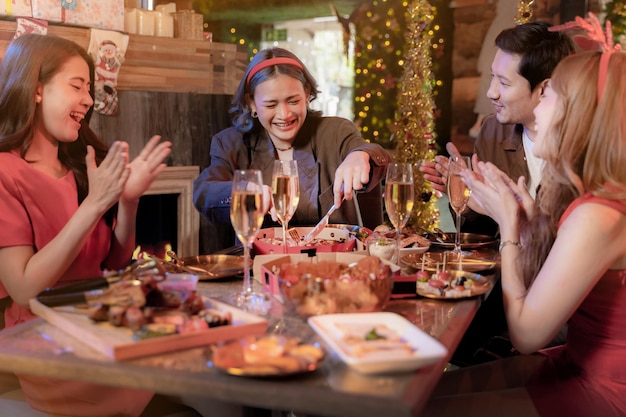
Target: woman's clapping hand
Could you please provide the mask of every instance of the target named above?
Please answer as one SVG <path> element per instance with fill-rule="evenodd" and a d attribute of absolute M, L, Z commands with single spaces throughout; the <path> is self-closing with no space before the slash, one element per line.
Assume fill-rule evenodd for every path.
<path fill-rule="evenodd" d="M 475 166 L 475 171 L 465 170 L 460 174 L 470 189 L 472 198 L 479 207 L 499 224 L 501 228 L 509 226 L 517 227 L 517 220 L 522 210 L 528 217 L 532 216 L 534 202 L 525 185 L 525 180 L 523 176 L 518 179 L 517 183 L 491 163 L 479 162 Z"/>
<path fill-rule="evenodd" d="M 114 142 L 110 148 L 108 153 L 99 166 L 96 165 L 94 148 L 90 146 L 87 147 L 86 161 L 87 173 L 89 184 L 89 191 L 86 201 L 90 201 L 98 205 L 101 211 L 104 212 L 114 205 L 118 201 L 126 183 L 130 175 L 130 168 L 128 164 L 128 144 L 121 142 Z"/>
<path fill-rule="evenodd" d="M 123 189 L 121 198 L 127 201 L 137 200 L 141 197 L 160 173 L 164 170 L 167 165 L 163 162 L 171 152 L 171 142 L 167 141 L 159 143 L 162 137 L 156 135 L 151 138 L 139 154 L 130 164 L 130 174 Z"/>

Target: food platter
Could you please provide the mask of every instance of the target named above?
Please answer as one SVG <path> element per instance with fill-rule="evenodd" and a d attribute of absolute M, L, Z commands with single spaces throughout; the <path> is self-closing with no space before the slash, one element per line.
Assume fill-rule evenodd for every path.
<path fill-rule="evenodd" d="M 298 244 L 291 244 L 287 246 L 286 251 L 289 254 L 296 254 L 312 250 L 314 249 L 316 253 L 327 252 L 353 252 L 356 246 L 356 239 L 345 227 L 324 227 L 313 241 L 306 245 Z M 284 254 L 285 250 L 281 228 L 263 228 L 259 232 L 252 245 L 252 252 L 254 256 L 266 254 Z M 295 227 L 290 229 L 290 233 L 297 233 L 301 238 L 307 235 L 314 228 L 310 227 Z"/>
<path fill-rule="evenodd" d="M 461 233 L 460 238 L 461 249 L 477 249 L 495 245 L 498 243 L 498 239 L 490 236 L 471 233 Z M 441 248 L 452 249 L 454 248 L 455 240 L 455 233 L 447 233 L 443 236 L 429 237 L 432 246 Z"/>
<path fill-rule="evenodd" d="M 115 360 L 124 360 L 196 347 L 205 346 L 221 341 L 265 334 L 267 327 L 267 320 L 213 299 L 203 298 L 206 306 L 232 314 L 232 324 L 213 328 L 202 331 L 136 340 L 135 336 L 129 328 L 113 326 L 109 323 L 96 323 L 90 319 L 85 308 L 81 306 L 67 306 L 51 308 L 44 305 L 35 299 L 30 300 L 30 307 L 32 312 L 71 336 L 79 338 L 81 342 L 89 346 L 93 349 Z"/>
<path fill-rule="evenodd" d="M 447 349 L 442 344 L 401 316 L 395 313 L 385 312 L 375 312 L 373 313 L 334 314 L 309 317 L 308 322 L 317 333 L 333 350 L 343 362 L 360 373 L 367 374 L 379 374 L 403 372 L 409 372 L 438 361 L 447 356 Z M 354 334 L 367 336 L 372 333 L 372 329 L 379 329 L 380 334 L 378 340 L 373 340 L 366 338 L 357 344 L 354 343 Z"/>
<path fill-rule="evenodd" d="M 210 280 L 221 279 L 234 276 L 243 273 L 244 266 L 243 263 L 243 257 L 234 255 L 218 254 L 204 255 L 176 258 L 175 261 L 164 263 L 165 269 L 172 268 L 177 270 L 171 272 L 180 272 L 193 273 L 197 275 L 199 280 Z"/>
<path fill-rule="evenodd" d="M 213 349 L 213 365 L 218 369 L 231 375 L 261 378 L 277 378 L 303 374 L 312 372 L 319 368 L 324 359 L 325 354 L 322 348 L 316 345 L 306 344 L 300 344 L 299 339 L 279 336 L 263 336 L 258 338 L 254 337 L 231 341 Z"/>
<path fill-rule="evenodd" d="M 453 282 L 459 278 L 464 277 L 469 280 L 473 280 L 473 285 L 464 291 L 455 291 L 452 287 L 438 288 L 431 287 L 428 282 L 417 282 L 416 289 L 417 294 L 424 297 L 436 299 L 457 300 L 471 298 L 485 294 L 493 288 L 493 280 L 489 277 L 482 275 L 464 271 L 447 271 L 450 275 L 450 282 Z"/>
<path fill-rule="evenodd" d="M 471 255 L 463 256 L 460 261 L 451 255 L 446 257 L 445 261 L 446 265 L 446 269 L 459 270 L 461 269 L 468 272 L 474 272 L 491 271 L 499 264 L 496 260 L 482 257 L 478 255 Z M 444 253 L 438 252 L 431 252 L 423 254 L 417 253 L 401 256 L 401 265 L 412 268 L 421 271 L 423 263 L 423 269 L 430 272 L 435 272 L 439 269 L 443 269 L 444 265 Z"/>

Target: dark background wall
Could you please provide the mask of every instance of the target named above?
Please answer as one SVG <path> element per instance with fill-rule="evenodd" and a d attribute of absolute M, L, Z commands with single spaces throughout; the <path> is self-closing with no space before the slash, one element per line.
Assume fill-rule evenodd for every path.
<path fill-rule="evenodd" d="M 172 153 L 167 162 L 171 166 L 180 166 L 197 165 L 201 170 L 210 164 L 210 140 L 215 133 L 231 125 L 228 113 L 232 96 L 184 93 L 141 92 L 129 91 L 119 91 L 119 113 L 114 116 L 103 116 L 94 112 L 90 125 L 98 135 L 109 143 L 119 139 L 129 142 L 132 158 L 139 152 L 151 136 L 158 134 L 173 143 Z M 209 224 L 201 215 L 199 237 L 199 254 L 211 253 L 234 244 L 235 238 L 230 227 Z"/>

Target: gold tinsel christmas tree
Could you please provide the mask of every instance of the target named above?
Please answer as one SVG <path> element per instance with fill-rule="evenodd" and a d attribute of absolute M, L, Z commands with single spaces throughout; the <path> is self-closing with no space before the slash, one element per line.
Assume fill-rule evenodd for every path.
<path fill-rule="evenodd" d="M 623 49 L 626 49 L 626 0 L 613 0 L 606 3 L 604 10 L 606 14 L 606 21 L 610 21 L 615 42 L 621 44 Z"/>
<path fill-rule="evenodd" d="M 536 0 L 520 0 L 517 7 L 517 13 L 515 17 L 515 23 L 518 25 L 527 23 L 532 21 L 533 15 L 533 8 Z"/>
<path fill-rule="evenodd" d="M 438 225 L 439 215 L 436 198 L 429 183 L 425 181 L 417 168 L 422 161 L 433 161 L 436 154 L 435 147 L 435 132 L 433 91 L 435 87 L 435 78 L 432 72 L 432 62 L 431 49 L 433 33 L 430 27 L 434 17 L 434 10 L 427 0 L 414 0 L 408 5 L 406 40 L 408 46 L 404 61 L 404 70 L 398 91 L 397 109 L 392 130 L 397 144 L 395 161 L 412 163 L 414 167 L 415 201 L 413 211 L 408 224 L 417 227 L 431 230 Z"/>

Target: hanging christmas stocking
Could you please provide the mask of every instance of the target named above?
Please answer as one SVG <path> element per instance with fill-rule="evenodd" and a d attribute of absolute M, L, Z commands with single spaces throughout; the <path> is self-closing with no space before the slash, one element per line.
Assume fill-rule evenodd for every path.
<path fill-rule="evenodd" d="M 31 18 L 25 17 L 16 17 L 17 26 L 16 31 L 14 35 L 14 39 L 22 35 L 29 33 L 34 33 L 43 35 L 47 35 L 48 22 L 45 20 Z"/>
<path fill-rule="evenodd" d="M 117 80 L 119 71 L 124 59 L 129 40 L 128 35 L 113 31 L 95 29 L 91 29 L 91 35 L 89 47 L 89 53 L 93 58 L 95 66 L 95 76 L 94 83 L 95 91 L 94 110 L 103 115 L 115 115 L 118 110 Z"/>

